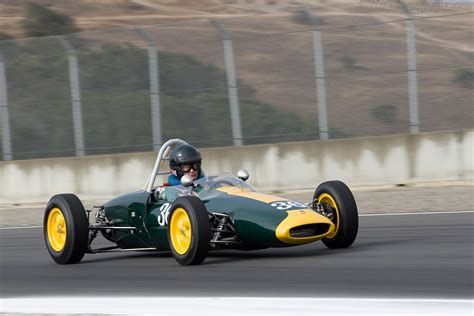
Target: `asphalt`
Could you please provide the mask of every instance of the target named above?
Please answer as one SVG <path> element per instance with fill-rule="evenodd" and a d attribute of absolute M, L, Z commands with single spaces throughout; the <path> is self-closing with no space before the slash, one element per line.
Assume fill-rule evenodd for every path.
<path fill-rule="evenodd" d="M 236 251 L 211 252 L 201 266 L 183 267 L 178 265 L 169 253 L 134 252 L 86 255 L 80 264 L 64 266 L 56 265 L 47 253 L 40 228 L 0 229 L 1 297 L 54 296 L 146 296 L 255 296 L 342 297 L 417 298 L 446 298 L 473 299 L 474 252 L 473 247 L 474 229 L 474 213 L 461 213 L 370 216 L 361 216 L 359 234 L 354 245 L 349 249 L 329 250 L 320 242 L 296 247 L 244 252 Z M 99 245 L 107 243 L 99 240 Z"/>
<path fill-rule="evenodd" d="M 445 185 L 438 184 L 433 186 L 403 186 L 395 187 L 391 186 L 383 187 L 359 187 L 351 188 L 356 200 L 360 214 L 383 213 L 418 212 L 430 212 L 468 210 L 474 210 L 474 183 L 468 181 L 462 185 L 453 185 L 449 183 Z M 0 203 L 0 227 L 32 226 L 38 226 L 42 225 L 44 211 L 48 198 L 41 201 L 25 203 Z M 310 189 L 306 190 L 280 191 L 266 192 L 268 193 L 303 202 L 308 202 L 311 200 L 314 190 Z M 108 201 L 111 197 L 101 199 L 79 196 L 88 210 L 94 205 L 100 205 Z"/>

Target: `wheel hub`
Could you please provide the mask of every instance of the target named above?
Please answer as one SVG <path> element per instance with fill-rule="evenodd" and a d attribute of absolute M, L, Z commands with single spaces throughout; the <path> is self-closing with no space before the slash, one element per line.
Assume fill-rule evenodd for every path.
<path fill-rule="evenodd" d="M 50 245 L 53 250 L 58 252 L 63 250 L 66 243 L 66 238 L 67 232 L 65 219 L 64 215 L 60 209 L 56 207 L 51 210 L 48 217 L 47 224 L 47 237 Z"/>
<path fill-rule="evenodd" d="M 176 252 L 180 254 L 183 254 L 187 252 L 191 245 L 192 236 L 190 219 L 185 209 L 181 208 L 177 208 L 173 213 L 171 217 L 169 229 L 170 229 L 170 233 L 172 245 Z"/>
<path fill-rule="evenodd" d="M 317 199 L 318 203 L 321 207 L 319 208 L 322 210 L 322 214 L 325 216 L 334 223 L 335 227 L 334 233 L 331 234 L 326 237 L 331 238 L 333 238 L 337 233 L 339 229 L 339 221 L 338 210 L 337 205 L 334 199 L 331 195 L 327 193 L 322 193 Z"/>

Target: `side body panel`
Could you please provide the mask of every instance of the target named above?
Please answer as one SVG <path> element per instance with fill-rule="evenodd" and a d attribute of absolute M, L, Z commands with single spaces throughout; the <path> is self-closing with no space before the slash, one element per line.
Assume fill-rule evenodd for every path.
<path fill-rule="evenodd" d="M 168 228 L 168 216 L 172 203 L 161 200 L 150 205 L 149 211 L 147 216 L 148 228 L 151 240 L 155 246 L 160 250 L 170 250 L 167 234 Z"/>
<path fill-rule="evenodd" d="M 276 237 L 275 233 L 276 227 L 286 218 L 287 213 L 278 210 L 263 202 L 244 197 L 228 195 L 229 196 L 218 197 L 208 201 L 205 204 L 209 211 L 228 214 L 233 219 L 238 239 L 252 248 L 262 248 L 284 246 Z"/>
<path fill-rule="evenodd" d="M 136 230 L 120 230 L 114 231 L 114 238 L 120 248 L 126 249 L 129 248 L 142 248 L 155 247 L 148 232 L 146 221 L 147 219 L 147 202 L 150 198 L 150 194 L 144 191 L 138 191 L 115 198 L 104 205 L 105 215 L 109 221 L 113 222 L 114 226 L 120 226 L 124 227 L 129 226 L 136 227 Z"/>

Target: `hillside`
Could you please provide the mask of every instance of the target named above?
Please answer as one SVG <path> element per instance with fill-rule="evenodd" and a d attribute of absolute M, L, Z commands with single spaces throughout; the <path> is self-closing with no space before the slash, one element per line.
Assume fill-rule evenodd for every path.
<path fill-rule="evenodd" d="M 259 99 L 303 117 L 316 117 L 316 96 L 312 32 L 310 26 L 300 23 L 298 11 L 305 7 L 322 18 L 329 125 L 343 132 L 343 136 L 374 135 L 385 133 L 403 133 L 409 130 L 408 106 L 405 16 L 393 3 L 370 0 L 363 1 L 263 0 L 140 0 L 133 1 L 113 0 L 80 0 L 74 1 L 42 0 L 37 2 L 73 16 L 81 29 L 85 31 L 109 29 L 108 31 L 84 32 L 79 35 L 93 45 L 109 42 L 130 42 L 140 47 L 146 47 L 146 42 L 131 28 L 115 28 L 142 25 L 156 39 L 160 50 L 191 55 L 205 64 L 212 64 L 224 70 L 222 43 L 209 18 L 218 18 L 233 35 L 236 67 L 238 78 L 254 89 Z M 471 69 L 474 62 L 472 6 L 421 6 L 418 1 L 409 1 L 415 15 L 423 18 L 417 20 L 417 59 L 421 130 L 427 131 L 473 127 L 474 123 L 473 90 L 455 82 L 456 71 Z M 2 31 L 17 37 L 23 37 L 20 23 L 25 1 L 6 0 L 0 3 L 0 27 Z M 245 99 L 245 91 L 240 91 L 240 97 Z"/>
<path fill-rule="evenodd" d="M 165 22 L 215 17 L 221 18 L 257 15 L 290 13 L 303 8 L 307 8 L 321 15 L 331 15 L 341 17 L 362 14 L 392 14 L 401 12 L 395 1 L 357 0 L 257 0 L 65 0 L 2 0 L 0 4 L 0 30 L 16 37 L 23 37 L 20 25 L 26 3 L 32 2 L 45 5 L 52 9 L 65 13 L 73 17 L 82 30 L 93 30 L 131 25 L 154 25 Z M 472 10 L 472 6 L 454 5 L 447 6 L 435 5 L 428 6 L 420 4 L 420 1 L 406 0 L 415 14 L 423 15 L 449 11 L 454 12 Z"/>

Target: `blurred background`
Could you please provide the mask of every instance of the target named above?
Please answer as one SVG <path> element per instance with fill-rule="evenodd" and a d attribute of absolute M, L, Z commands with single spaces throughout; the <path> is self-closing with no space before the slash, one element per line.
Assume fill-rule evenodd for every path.
<path fill-rule="evenodd" d="M 56 298 L 54 304 L 45 304 L 44 296 L 90 295 L 119 297 L 140 295 L 191 296 L 357 297 L 431 299 L 399 314 L 428 314 L 426 305 L 442 299 L 431 315 L 472 314 L 474 205 L 474 2 L 470 0 L 0 0 L 0 249 L 0 310 L 2 297 L 21 297 L 16 304 L 28 307 L 26 297 L 40 296 L 42 310 L 47 305 L 60 312 Z M 169 138 L 182 138 L 201 149 L 206 175 L 246 168 L 250 174 L 248 183 L 258 190 L 302 202 L 310 201 L 317 184 L 339 178 L 353 190 L 360 216 L 359 233 L 354 248 L 331 251 L 318 244 L 250 252 L 213 252 L 199 269 L 181 269 L 167 253 L 109 254 L 87 257 L 87 274 L 82 264 L 59 269 L 46 254 L 42 232 L 44 207 L 53 194 L 69 192 L 79 195 L 87 210 L 121 194 L 142 188 L 155 162 L 157 149 Z M 340 310 L 354 314 L 354 301 L 311 304 L 311 316 L 326 306 L 333 316 Z M 278 310 L 302 312 L 303 304 Z M 388 304 L 373 315 L 396 311 Z M 192 303 L 193 313 L 199 310 L 195 300 L 179 300 Z M 102 306 L 110 313 L 110 301 Z M 401 307 L 401 300 L 390 303 Z"/>
<path fill-rule="evenodd" d="M 74 1 L 11 1 L 0 2 L 0 83 L 1 135 L 0 160 L 10 160 L 153 151 L 169 138 L 181 138 L 201 148 L 354 137 L 470 129 L 474 127 L 474 90 L 473 7 L 471 2 L 415 1 L 206 0 Z"/>

